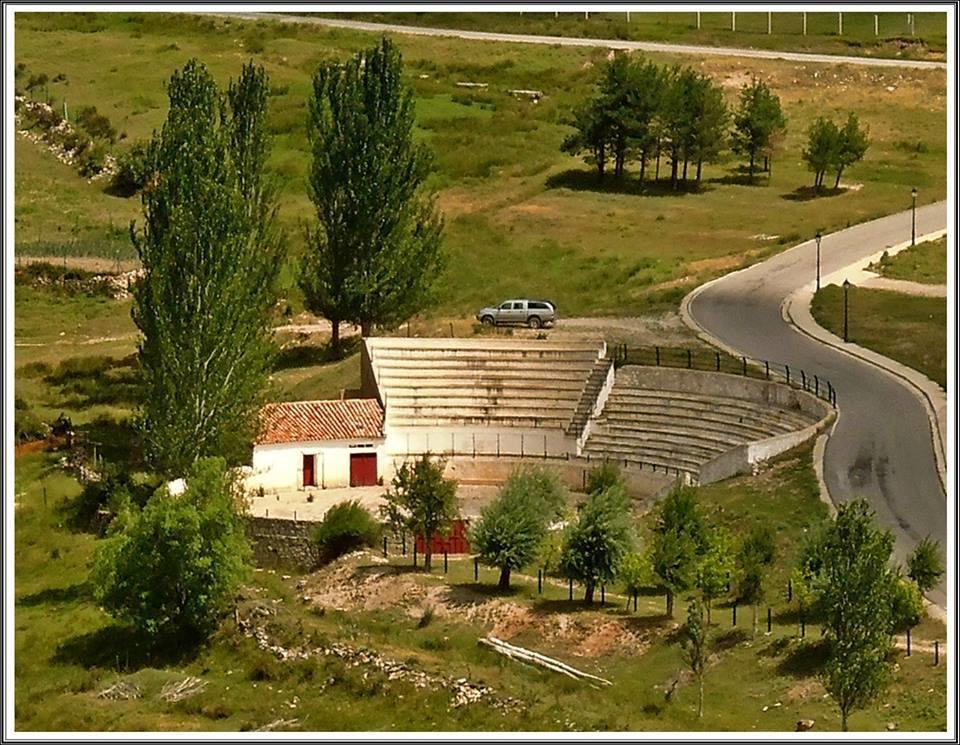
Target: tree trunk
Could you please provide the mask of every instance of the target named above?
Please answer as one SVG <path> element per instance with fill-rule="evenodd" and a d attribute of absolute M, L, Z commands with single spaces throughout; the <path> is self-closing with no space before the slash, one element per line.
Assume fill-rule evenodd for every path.
<path fill-rule="evenodd" d="M 696 182 L 698 185 L 701 183 L 702 163 L 702 159 L 698 159 L 697 163 L 696 176 Z"/>
<path fill-rule="evenodd" d="M 843 167 L 839 167 L 841 168 L 838 168 L 834 189 L 838 189 L 839 187 L 840 180 L 843 169 Z"/>
<path fill-rule="evenodd" d="M 707 623 L 708 627 L 711 623 L 711 619 L 712 601 L 708 599 L 705 602 Z"/>
<path fill-rule="evenodd" d="M 661 150 L 659 138 L 658 137 L 656 148 L 656 154 L 655 177 L 655 181 L 659 181 L 659 175 L 661 154 Z"/>
<path fill-rule="evenodd" d="M 499 579 L 498 588 L 502 590 L 506 590 L 509 589 L 510 579 L 511 573 L 511 569 L 508 564 L 502 567 Z"/>
<path fill-rule="evenodd" d="M 425 539 L 424 543 L 426 547 L 424 557 L 424 567 L 427 572 L 430 572 L 432 568 L 432 553 L 430 549 L 430 543 L 429 539 Z"/>
<path fill-rule="evenodd" d="M 843 732 L 848 732 L 848 713 L 846 708 L 841 708 L 841 728 Z"/>
<path fill-rule="evenodd" d="M 764 171 L 768 171 L 769 169 L 769 160 L 768 156 L 764 155 Z"/>
<path fill-rule="evenodd" d="M 596 157 L 599 179 L 603 179 L 605 172 L 606 157 L 605 148 L 602 144 L 597 150 Z"/>
<path fill-rule="evenodd" d="M 592 604 L 593 600 L 594 592 L 594 583 L 587 583 L 585 587 L 584 598 L 585 603 Z"/>
<path fill-rule="evenodd" d="M 688 161 L 687 157 L 684 157 L 682 173 L 682 179 L 685 186 L 687 182 Z"/>
<path fill-rule="evenodd" d="M 646 162 L 647 157 L 645 152 L 641 153 L 640 166 L 640 181 L 641 189 L 644 183 Z"/>
<path fill-rule="evenodd" d="M 754 603 L 752 607 L 752 636 L 755 638 L 757 634 L 758 622 L 758 604 Z"/>
<path fill-rule="evenodd" d="M 679 164 L 678 160 L 676 156 L 671 156 L 671 185 L 674 190 L 678 189 L 677 188 L 678 178 L 678 168 Z"/>
<path fill-rule="evenodd" d="M 703 675 L 701 674 L 698 679 L 698 717 L 701 718 L 703 717 L 704 709 L 704 692 Z"/>
<path fill-rule="evenodd" d="M 340 352 L 340 320 L 330 319 L 331 327 L 331 336 L 330 345 L 333 357 L 339 358 Z"/>
<path fill-rule="evenodd" d="M 754 173 L 755 161 L 754 153 L 751 151 L 749 165 L 749 170 L 748 172 L 750 181 L 752 182 Z"/>
<path fill-rule="evenodd" d="M 668 617 L 673 618 L 674 599 L 674 595 L 673 591 L 668 589 L 666 593 L 666 609 Z"/>
<path fill-rule="evenodd" d="M 372 321 L 368 320 L 362 320 L 360 326 L 361 324 L 361 334 L 364 339 L 370 336 L 372 328 Z"/>

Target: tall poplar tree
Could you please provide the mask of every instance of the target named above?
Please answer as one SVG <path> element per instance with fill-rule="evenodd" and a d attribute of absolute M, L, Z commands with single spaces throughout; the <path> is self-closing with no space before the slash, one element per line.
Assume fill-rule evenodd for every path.
<path fill-rule="evenodd" d="M 203 64 L 194 59 L 172 75 L 168 87 L 170 110 L 160 133 L 155 133 L 147 152 L 149 179 L 141 195 L 145 223 L 130 230 L 145 273 L 134 289 L 133 319 L 142 333 L 139 355 L 145 386 L 142 426 L 150 455 L 159 471 L 172 475 L 183 474 L 199 457 L 216 455 L 234 462 L 243 458 L 255 433 L 259 408 L 273 353 L 269 317 L 282 250 L 272 191 L 262 172 L 269 151 L 266 130 L 267 78 L 263 70 L 249 63 L 224 96 Z"/>
<path fill-rule="evenodd" d="M 299 279 L 309 308 L 333 322 L 332 346 L 339 343 L 339 324 L 346 320 L 360 325 L 363 334 L 368 336 L 374 324 L 396 325 L 423 308 L 443 264 L 441 246 L 442 222 L 425 182 L 431 170 L 432 157 L 425 145 L 413 143 L 414 107 L 411 89 L 402 80 L 402 61 L 398 50 L 387 38 L 344 63 L 322 63 L 313 76 L 313 93 L 309 103 L 308 132 L 313 153 L 309 177 L 309 195 L 315 206 L 316 221 L 307 231 L 307 249 Z"/>

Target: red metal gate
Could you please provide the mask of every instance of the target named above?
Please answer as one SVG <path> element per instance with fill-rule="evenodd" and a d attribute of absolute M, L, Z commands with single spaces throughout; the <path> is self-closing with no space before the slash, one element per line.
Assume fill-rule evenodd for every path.
<path fill-rule="evenodd" d="M 350 456 L 350 487 L 367 486 L 376 486 L 378 482 L 377 473 L 377 457 L 376 453 L 352 453 Z"/>
<path fill-rule="evenodd" d="M 304 454 L 303 457 L 302 478 L 304 487 L 311 486 L 316 486 L 315 465 L 315 460 L 316 456 L 313 454 Z"/>

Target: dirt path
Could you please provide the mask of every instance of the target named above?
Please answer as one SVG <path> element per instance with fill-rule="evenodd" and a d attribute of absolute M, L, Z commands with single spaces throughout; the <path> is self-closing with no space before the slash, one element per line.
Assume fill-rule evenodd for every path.
<path fill-rule="evenodd" d="M 136 260 L 116 260 L 103 257 L 70 256 L 66 258 L 66 267 L 97 273 L 115 273 L 131 271 L 140 268 L 140 262 Z M 16 267 L 38 263 L 45 263 L 60 266 L 64 266 L 64 256 L 25 256 L 17 255 L 16 260 Z"/>
<path fill-rule="evenodd" d="M 916 296 L 947 298 L 947 285 L 928 284 L 904 280 L 892 279 L 878 276 L 861 283 L 861 287 L 873 289 L 893 291 Z"/>

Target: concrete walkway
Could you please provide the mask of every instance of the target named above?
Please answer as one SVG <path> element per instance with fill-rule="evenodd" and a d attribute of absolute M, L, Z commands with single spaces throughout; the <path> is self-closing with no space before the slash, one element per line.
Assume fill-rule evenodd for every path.
<path fill-rule="evenodd" d="M 450 37 L 470 40 L 565 46 L 594 47 L 664 53 L 782 60 L 807 63 L 841 64 L 874 67 L 930 69 L 947 70 L 946 62 L 833 55 L 733 47 L 722 47 L 626 40 L 486 32 L 377 23 L 335 18 L 308 17 L 264 12 L 236 13 L 208 13 L 202 15 L 224 15 L 253 20 L 273 20 L 282 22 L 310 24 L 378 33 L 390 32 L 409 35 Z"/>
<path fill-rule="evenodd" d="M 891 291 L 916 296 L 947 298 L 947 286 L 943 284 L 928 284 L 904 280 L 900 280 L 874 275 L 861 282 L 859 286 L 865 288 Z"/>

